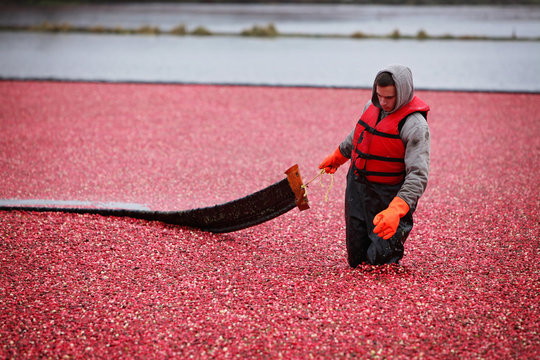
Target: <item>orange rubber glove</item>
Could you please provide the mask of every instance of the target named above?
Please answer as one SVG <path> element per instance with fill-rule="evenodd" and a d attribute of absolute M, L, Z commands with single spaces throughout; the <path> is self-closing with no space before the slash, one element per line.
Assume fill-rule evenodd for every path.
<path fill-rule="evenodd" d="M 336 170 L 342 165 L 349 160 L 348 158 L 344 157 L 338 147 L 331 155 L 327 156 L 319 166 L 319 169 L 324 169 L 326 173 L 331 174 L 335 173 Z"/>
<path fill-rule="evenodd" d="M 375 233 L 380 237 L 386 240 L 392 237 L 396 233 L 401 217 L 405 216 L 409 212 L 409 207 L 407 203 L 402 199 L 396 196 L 389 205 L 387 209 L 383 210 L 374 217 L 373 223 L 375 227 L 373 231 Z"/>

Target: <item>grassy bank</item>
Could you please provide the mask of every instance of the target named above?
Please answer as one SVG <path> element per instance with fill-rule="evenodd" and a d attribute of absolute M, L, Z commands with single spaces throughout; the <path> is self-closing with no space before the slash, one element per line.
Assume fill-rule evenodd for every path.
<path fill-rule="evenodd" d="M 0 26 L 0 31 L 42 32 L 51 33 L 80 33 L 130 35 L 147 35 L 194 36 L 240 36 L 249 37 L 272 38 L 282 37 L 285 38 L 297 37 L 310 38 L 342 38 L 365 39 L 392 39 L 396 40 L 403 39 L 430 40 L 482 40 L 505 41 L 513 40 L 516 41 L 540 41 L 540 37 L 526 37 L 513 34 L 509 36 L 493 36 L 459 35 L 446 34 L 442 35 L 430 35 L 425 30 L 421 29 L 414 35 L 403 34 L 397 29 L 388 34 L 382 35 L 371 34 L 358 31 L 351 34 L 319 34 L 297 33 L 283 33 L 279 32 L 275 25 L 271 23 L 266 25 L 256 25 L 238 32 L 218 32 L 212 31 L 203 26 L 198 26 L 190 29 L 184 24 L 180 24 L 170 30 L 165 31 L 156 26 L 151 26 L 147 25 L 136 28 L 93 26 L 86 27 L 80 26 L 75 26 L 65 22 L 61 23 L 49 22 L 45 21 L 39 24 L 28 26 L 4 25 Z"/>

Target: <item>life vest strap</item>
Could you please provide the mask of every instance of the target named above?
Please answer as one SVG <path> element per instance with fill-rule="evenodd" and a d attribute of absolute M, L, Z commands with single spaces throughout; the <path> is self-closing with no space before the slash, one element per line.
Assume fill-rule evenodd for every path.
<path fill-rule="evenodd" d="M 360 175 L 362 175 L 366 177 L 369 176 L 394 177 L 403 176 L 407 173 L 405 171 L 399 172 L 384 172 L 370 171 L 358 169 L 354 170 Z"/>
<path fill-rule="evenodd" d="M 397 162 L 404 163 L 404 159 L 403 158 L 399 158 L 385 157 L 366 153 L 362 152 L 357 149 L 356 148 L 356 152 L 359 158 L 362 158 L 368 160 L 375 160 L 391 162 Z"/>
<path fill-rule="evenodd" d="M 382 132 L 372 127 L 365 122 L 361 119 L 357 122 L 367 130 L 371 134 L 383 137 L 396 139 L 400 139 L 400 135 L 398 134 L 393 134 Z"/>

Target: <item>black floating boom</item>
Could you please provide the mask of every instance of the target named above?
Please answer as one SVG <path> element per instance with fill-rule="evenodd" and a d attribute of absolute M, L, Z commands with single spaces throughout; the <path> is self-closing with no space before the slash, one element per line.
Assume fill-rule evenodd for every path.
<path fill-rule="evenodd" d="M 152 221 L 159 221 L 164 223 L 200 229 L 200 230 L 217 233 L 223 233 L 235 231 L 254 226 L 284 214 L 297 206 L 302 210 L 309 208 L 305 194 L 301 187 L 301 179 L 296 165 L 287 172 L 288 177 L 264 189 L 239 199 L 215 206 L 181 211 L 157 211 L 133 209 L 123 209 L 59 207 L 13 206 L 0 205 L 0 210 L 11 210 L 43 212 L 56 212 L 86 214 L 95 214 L 104 216 L 127 217 Z M 296 179 L 296 184 L 290 182 L 293 175 Z"/>

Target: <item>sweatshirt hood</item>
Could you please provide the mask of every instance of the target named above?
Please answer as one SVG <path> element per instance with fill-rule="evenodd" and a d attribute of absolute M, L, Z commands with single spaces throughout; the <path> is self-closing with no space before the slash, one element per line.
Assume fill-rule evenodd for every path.
<path fill-rule="evenodd" d="M 413 84 L 412 71 L 406 66 L 398 64 L 392 64 L 379 71 L 376 77 L 383 72 L 387 72 L 391 74 L 396 86 L 396 104 L 393 110 L 387 113 L 388 114 L 397 110 L 411 101 L 414 95 L 414 88 Z M 381 108 L 376 92 L 376 86 L 374 81 L 372 93 L 372 102 L 376 107 Z"/>

